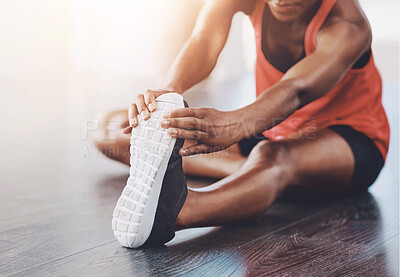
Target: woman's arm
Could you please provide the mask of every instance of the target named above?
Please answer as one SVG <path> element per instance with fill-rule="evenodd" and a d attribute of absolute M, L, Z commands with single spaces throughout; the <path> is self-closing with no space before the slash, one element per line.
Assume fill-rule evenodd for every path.
<path fill-rule="evenodd" d="M 163 88 L 159 90 L 148 90 L 146 93 L 137 95 L 136 100 L 129 108 L 129 127 L 125 128 L 123 133 L 130 133 L 132 128 L 136 126 L 138 122 L 137 117 L 140 114 L 143 119 L 147 120 L 151 112 L 156 109 L 156 97 L 162 94 L 170 92 L 177 92 L 181 94 L 191 87 L 198 83 L 208 76 L 216 65 L 218 58 L 226 42 L 230 28 L 232 19 L 235 13 L 242 11 L 249 14 L 253 8 L 254 0 L 208 0 L 201 10 L 194 29 L 191 36 L 182 49 L 169 70 Z"/>
<path fill-rule="evenodd" d="M 220 112 L 213 109 L 190 109 L 173 111 L 167 119 L 168 124 L 162 124 L 166 128 L 171 128 L 170 133 L 174 136 L 198 140 L 198 145 L 183 149 L 181 153 L 185 155 L 215 151 L 225 148 L 245 137 L 253 136 L 278 124 L 298 109 L 324 95 L 337 84 L 357 60 L 371 46 L 371 31 L 367 20 L 355 0 L 338 0 L 329 18 L 319 33 L 317 40 L 317 48 L 315 52 L 303 59 L 291 68 L 279 82 L 261 94 L 255 102 L 243 108 L 230 112 Z"/>
<path fill-rule="evenodd" d="M 367 51 L 371 45 L 372 36 L 369 24 L 356 0 L 338 0 L 336 5 L 333 10 L 331 15 L 319 33 L 317 39 L 317 46 L 316 51 L 299 62 L 291 68 L 277 84 L 261 94 L 257 101 L 239 111 L 245 119 L 250 118 L 250 112 L 258 117 L 266 120 L 259 121 L 258 125 L 254 126 L 253 132 L 246 136 L 253 135 L 270 128 L 276 125 L 298 109 L 323 96 L 335 86 L 343 77 L 363 53 Z"/>
<path fill-rule="evenodd" d="M 204 5 L 199 15 L 195 26 L 191 36 L 182 49 L 169 70 L 165 82 L 165 88 L 182 93 L 201 81 L 209 75 L 215 66 L 219 56 L 227 40 L 230 29 L 233 16 L 238 12 L 242 11 L 249 14 L 253 6 L 254 1 L 242 0 L 209 0 Z"/>

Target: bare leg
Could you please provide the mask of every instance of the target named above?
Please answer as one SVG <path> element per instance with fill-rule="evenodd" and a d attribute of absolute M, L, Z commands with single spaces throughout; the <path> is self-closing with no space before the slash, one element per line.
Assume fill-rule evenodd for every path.
<path fill-rule="evenodd" d="M 217 178 L 223 178 L 228 176 L 232 174 L 238 170 L 245 161 L 247 159 L 240 154 L 238 145 L 236 144 L 228 148 L 228 149 L 210 154 L 183 157 L 183 165 L 184 173 L 188 175 L 204 176 L 208 177 Z M 193 142 L 185 141 L 185 146 L 188 145 L 193 144 Z"/>
<path fill-rule="evenodd" d="M 129 151 L 130 145 L 130 136 L 122 134 L 122 129 L 128 126 L 128 121 L 127 110 L 116 110 L 99 116 L 99 129 L 94 140 L 95 146 L 106 156 L 130 166 L 130 155 Z M 223 178 L 232 174 L 238 170 L 245 160 L 245 159 L 239 152 L 238 146 L 234 145 L 228 149 L 212 154 L 192 156 L 192 157 L 183 157 L 183 166 L 185 174 L 217 178 Z M 194 143 L 189 141 L 184 144 L 191 144 Z"/>
<path fill-rule="evenodd" d="M 106 156 L 110 158 L 123 163 L 130 166 L 130 135 L 126 135 L 122 133 L 122 129 L 128 126 L 128 117 L 127 110 L 117 110 L 115 111 L 109 112 L 102 115 L 98 116 L 99 124 L 99 128 L 93 141 L 96 147 Z"/>
<path fill-rule="evenodd" d="M 177 229 L 193 227 L 221 225 L 255 218 L 263 214 L 273 202 L 283 189 L 290 187 L 305 188 L 313 190 L 345 190 L 352 176 L 354 168 L 354 160 L 351 149 L 343 138 L 336 133 L 329 129 L 324 129 L 317 132 L 317 137 L 311 140 L 304 138 L 278 142 L 264 141 L 259 143 L 252 151 L 249 157 L 238 172 L 221 180 L 214 184 L 203 189 L 189 190 L 187 199 L 178 217 L 177 224 Z"/>

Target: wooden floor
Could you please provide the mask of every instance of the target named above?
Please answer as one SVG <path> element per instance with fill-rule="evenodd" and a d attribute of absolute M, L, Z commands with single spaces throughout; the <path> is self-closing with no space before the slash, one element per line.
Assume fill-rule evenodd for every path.
<path fill-rule="evenodd" d="M 392 144 L 386 167 L 369 193 L 352 197 L 331 199 L 280 198 L 261 219 L 244 225 L 215 228 L 192 229 L 178 232 L 176 238 L 166 246 L 152 249 L 129 250 L 120 246 L 114 239 L 111 228 L 111 216 L 114 205 L 127 179 L 128 168 L 106 159 L 96 152 L 82 130 L 81 122 L 70 121 L 61 116 L 49 124 L 41 124 L 39 120 L 16 128 L 17 135 L 1 136 L 2 149 L 0 182 L 0 276 L 181 276 L 242 276 L 246 275 L 283 276 L 398 276 L 399 215 L 398 182 L 398 127 L 392 126 Z M 196 186 L 210 184 L 211 180 L 189 179 L 189 185 Z M 42 120 L 48 123 L 48 118 Z"/>

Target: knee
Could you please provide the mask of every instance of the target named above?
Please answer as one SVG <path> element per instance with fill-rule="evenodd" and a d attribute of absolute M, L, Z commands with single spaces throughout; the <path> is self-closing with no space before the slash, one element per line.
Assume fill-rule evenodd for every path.
<path fill-rule="evenodd" d="M 108 123 L 107 123 L 112 116 L 112 112 L 102 112 L 104 113 L 100 113 L 95 116 L 95 123 L 97 124 L 97 128 L 94 133 L 92 137 L 92 141 L 94 145 L 98 148 L 102 145 L 105 140 L 107 140 L 108 135 L 108 131 L 107 127 Z"/>
<path fill-rule="evenodd" d="M 289 146 L 284 142 L 261 141 L 252 150 L 244 166 L 246 166 L 245 170 L 252 171 L 250 172 L 258 174 L 262 180 L 265 180 L 259 184 L 265 189 L 266 195 L 272 199 L 275 199 L 278 194 L 287 186 L 292 176 L 292 170 L 289 161 Z"/>
<path fill-rule="evenodd" d="M 287 162 L 288 148 L 284 142 L 274 142 L 266 140 L 258 143 L 252 150 L 248 158 L 248 160 L 252 165 L 256 167 L 271 168 L 271 167 L 282 168 Z"/>
<path fill-rule="evenodd" d="M 120 111 L 109 111 L 107 112 L 99 113 L 96 117 L 95 121 L 98 127 L 94 133 L 92 140 L 93 144 L 99 149 L 103 149 L 105 145 L 109 145 L 113 143 L 117 138 L 122 131 L 122 127 L 123 123 L 121 120 L 119 115 Z"/>
<path fill-rule="evenodd" d="M 109 136 L 115 134 L 120 134 L 120 131 L 124 128 L 128 126 L 128 115 L 126 110 L 112 110 L 114 111 L 110 111 L 98 114 L 96 118 L 99 124 L 99 132 L 103 134 L 103 136 Z"/>
<path fill-rule="evenodd" d="M 93 144 L 97 149 L 101 153 L 107 157 L 124 163 L 129 165 L 129 156 L 130 136 L 122 134 L 122 129 L 121 122 L 118 117 L 120 115 L 113 112 L 106 112 L 108 113 L 99 114 L 97 117 L 98 127 L 94 135 L 91 140 Z"/>

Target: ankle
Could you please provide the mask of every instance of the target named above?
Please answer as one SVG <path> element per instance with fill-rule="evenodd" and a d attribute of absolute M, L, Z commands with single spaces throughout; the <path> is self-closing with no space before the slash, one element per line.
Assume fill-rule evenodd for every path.
<path fill-rule="evenodd" d="M 190 228 L 193 222 L 192 223 L 194 215 L 193 217 L 192 207 L 194 200 L 196 196 L 196 192 L 194 192 L 189 189 L 188 190 L 188 194 L 185 202 L 181 210 L 178 215 L 175 226 L 176 231 L 188 228 Z"/>

